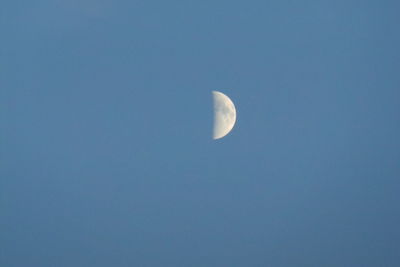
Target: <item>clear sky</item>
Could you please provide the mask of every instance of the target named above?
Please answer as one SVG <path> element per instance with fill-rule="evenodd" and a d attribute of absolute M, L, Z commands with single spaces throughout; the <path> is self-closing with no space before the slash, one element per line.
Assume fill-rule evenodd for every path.
<path fill-rule="evenodd" d="M 364 266 L 400 266 L 400 30 L 400 1 L 355 1 L 349 0 L 321 1 L 175 1 L 53 0 L 23 1 L 4 0 L 0 9 L 0 265 L 7 267 L 210 266 Z M 223 139 L 212 141 L 212 90 L 222 91 L 232 99 L 237 109 L 237 122 L 232 132 Z"/>

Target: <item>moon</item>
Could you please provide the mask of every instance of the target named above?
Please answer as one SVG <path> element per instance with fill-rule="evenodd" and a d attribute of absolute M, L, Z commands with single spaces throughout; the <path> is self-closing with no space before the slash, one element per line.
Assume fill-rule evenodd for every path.
<path fill-rule="evenodd" d="M 233 128 L 235 124 L 236 120 L 236 110 L 234 105 L 230 98 L 224 94 L 220 92 L 216 91 L 212 91 L 213 101 L 214 114 L 213 135 L 213 139 L 219 139 L 227 135 Z"/>

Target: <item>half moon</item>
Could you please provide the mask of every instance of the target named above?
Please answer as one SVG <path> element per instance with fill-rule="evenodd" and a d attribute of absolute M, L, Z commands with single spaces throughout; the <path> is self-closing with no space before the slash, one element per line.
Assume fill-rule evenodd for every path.
<path fill-rule="evenodd" d="M 235 125 L 236 119 L 236 110 L 234 105 L 230 98 L 224 94 L 220 92 L 216 91 L 212 91 L 213 99 L 214 116 L 213 135 L 213 139 L 218 139 L 223 137 L 229 133 Z"/>

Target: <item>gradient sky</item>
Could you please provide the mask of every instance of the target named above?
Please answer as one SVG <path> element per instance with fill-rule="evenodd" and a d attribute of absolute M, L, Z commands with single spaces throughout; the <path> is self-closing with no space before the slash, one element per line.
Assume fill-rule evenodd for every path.
<path fill-rule="evenodd" d="M 400 1 L 288 1 L 168 1 L 56 0 L 18 1 L 4 0 L 0 11 L 0 266 L 11 267 L 206 266 L 364 266 L 400 266 L 400 30 Z M 212 141 L 212 90 L 222 91 L 233 100 L 237 109 L 237 123 L 232 132 L 221 140 Z"/>

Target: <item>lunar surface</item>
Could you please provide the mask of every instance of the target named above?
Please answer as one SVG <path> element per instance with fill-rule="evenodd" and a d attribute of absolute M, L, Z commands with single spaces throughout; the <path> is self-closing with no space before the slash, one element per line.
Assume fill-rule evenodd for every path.
<path fill-rule="evenodd" d="M 230 98 L 222 93 L 217 91 L 212 91 L 213 99 L 214 114 L 213 135 L 213 139 L 218 139 L 223 137 L 227 135 L 233 128 L 236 121 L 236 110 L 234 105 Z"/>

